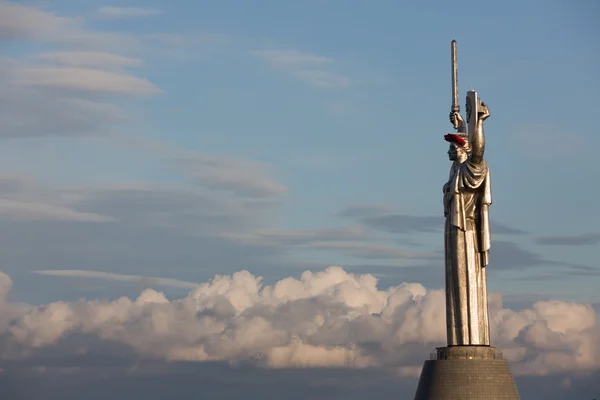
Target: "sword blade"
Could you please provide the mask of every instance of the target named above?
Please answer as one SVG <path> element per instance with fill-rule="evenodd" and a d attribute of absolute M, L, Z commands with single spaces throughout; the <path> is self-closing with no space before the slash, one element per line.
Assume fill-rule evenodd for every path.
<path fill-rule="evenodd" d="M 457 44 L 456 40 L 452 40 L 451 45 L 451 56 L 452 78 L 452 111 L 458 112 L 460 109 L 459 103 L 458 82 L 458 75 L 457 52 Z"/>

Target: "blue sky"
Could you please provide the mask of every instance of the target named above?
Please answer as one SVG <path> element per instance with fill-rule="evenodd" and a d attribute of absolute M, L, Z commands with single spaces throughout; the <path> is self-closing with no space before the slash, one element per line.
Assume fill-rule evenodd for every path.
<path fill-rule="evenodd" d="M 600 140 L 596 134 L 595 107 L 598 102 L 598 47 L 593 4 L 558 2 L 449 3 L 411 4 L 384 0 L 370 6 L 358 1 L 256 2 L 144 2 L 110 5 L 100 2 L 59 1 L 18 4 L 44 12 L 39 29 L 5 26 L 5 57 L 12 60 L 14 71 L 28 67 L 31 77 L 7 75 L 31 92 L 19 95 L 24 108 L 37 113 L 32 97 L 53 103 L 55 98 L 97 106 L 74 122 L 76 111 L 67 103 L 20 131 L 18 118 L 30 119 L 27 112 L 6 115 L 17 129 L 7 132 L 0 166 L 10 173 L 20 174 L 53 192 L 75 190 L 109 190 L 176 185 L 179 190 L 201 190 L 217 202 L 226 198 L 232 207 L 242 207 L 250 225 L 234 224 L 220 232 L 230 236 L 270 229 L 289 233 L 365 226 L 339 215 L 344 209 L 358 205 L 389 208 L 388 214 L 430 217 L 441 214 L 440 190 L 449 167 L 443 135 L 452 129 L 447 120 L 450 99 L 449 40 L 458 39 L 460 98 L 470 88 L 476 89 L 493 111 L 487 125 L 488 146 L 486 154 L 492 170 L 494 199 L 491 215 L 496 222 L 527 233 L 495 236 L 545 260 L 523 268 L 527 260 L 513 259 L 511 271 L 499 271 L 489 280 L 492 289 L 518 293 L 560 293 L 561 297 L 597 302 L 597 275 L 590 279 L 558 264 L 579 264 L 597 269 L 599 215 L 594 207 L 600 170 L 595 161 Z M 397 276 L 402 266 L 420 264 L 418 259 L 354 257 L 329 245 L 327 252 L 306 243 L 267 250 L 272 263 L 312 269 L 332 265 L 389 266 Z M 441 232 L 394 234 L 368 229 L 353 239 L 356 243 L 434 252 L 442 249 Z M 170 278 L 201 279 L 222 271 L 222 254 L 215 252 L 209 260 L 191 257 L 180 267 L 155 268 Z M 69 67 L 88 68 L 80 74 L 92 86 L 80 87 L 75 75 L 58 82 L 41 82 L 44 67 Z M 15 258 L 14 271 L 90 268 L 57 258 L 25 265 Z M 575 246 L 535 245 L 539 236 L 570 236 L 592 235 L 591 244 Z M 100 269 L 146 276 L 143 265 L 122 265 L 112 249 L 99 244 L 99 252 L 113 253 L 110 264 L 96 263 Z M 86 71 L 104 69 L 125 78 L 113 88 L 102 88 L 104 77 L 85 77 Z M 193 157 L 211 157 L 223 165 L 216 169 L 197 159 L 191 167 L 164 158 Z M 122 61 L 74 60 L 83 51 L 126 57 Z M 237 186 L 263 185 L 259 196 L 240 199 L 235 193 Z M 228 272 L 253 266 L 226 265 Z M 256 202 L 261 212 L 248 209 L 247 201 Z M 567 276 L 547 277 L 561 268 Z M 120 9 L 113 6 L 130 6 L 129 16 Z M 24 273 L 17 284 L 32 278 Z M 394 279 L 420 279 L 418 275 Z"/>
<path fill-rule="evenodd" d="M 443 287 L 443 215 L 441 191 L 450 167 L 443 135 L 451 131 L 450 40 L 458 40 L 460 98 L 474 88 L 489 106 L 492 115 L 486 122 L 486 156 L 492 173 L 492 246 L 488 277 L 490 291 L 504 293 L 502 312 L 543 321 L 553 333 L 521 345 L 537 354 L 557 346 L 542 342 L 559 332 L 577 354 L 592 354 L 577 346 L 598 337 L 592 315 L 600 304 L 600 234 L 598 150 L 600 146 L 596 109 L 600 101 L 599 5 L 589 1 L 428 2 L 313 0 L 302 1 L 116 1 L 0 1 L 0 268 L 14 282 L 8 300 L 32 304 L 89 299 L 136 298 L 148 285 L 176 299 L 211 277 L 246 270 L 269 283 L 336 265 L 344 268 L 279 284 L 304 300 L 333 282 L 354 282 L 361 291 L 331 290 L 352 308 L 363 299 L 374 310 L 386 287 L 415 281 L 432 290 Z M 217 280 L 213 287 L 232 287 L 227 307 L 239 308 L 258 281 L 241 273 L 231 280 Z M 24 323 L 32 333 L 40 342 L 58 340 L 57 327 L 45 331 L 50 317 L 37 325 Z M 498 340 L 509 351 L 525 337 L 505 338 L 501 326 Z M 146 290 L 140 302 L 165 302 L 163 294 Z M 356 282 L 348 274 L 371 274 L 380 280 L 377 293 L 368 277 Z M 183 331 L 197 322 L 193 319 L 172 322 Z M 598 368 L 577 358 L 569 368 Z M 577 386 L 568 375 L 560 384 L 563 390 Z M 0 274 L 0 296 L 12 285 Z M 71 303 L 52 303 L 59 314 Z M 417 284 L 394 289 L 420 292 Z M 338 357 L 323 346 L 324 358 Z M 537 303 L 548 299 L 578 303 Z M 202 299 L 199 290 L 185 299 Z M 594 326 L 576 331 L 588 321 Z"/>
<path fill-rule="evenodd" d="M 161 154 L 115 136 L 208 154 L 235 164 L 237 159 L 261 163 L 256 172 L 239 180 L 267 180 L 278 186 L 262 216 L 253 215 L 255 228 L 289 231 L 329 229 L 357 224 L 337 216 L 345 208 L 363 204 L 391 207 L 390 214 L 432 217 L 440 214 L 440 188 L 447 174 L 446 144 L 441 138 L 450 128 L 446 118 L 450 100 L 448 55 L 449 39 L 458 39 L 461 99 L 467 89 L 476 89 L 489 104 L 493 115 L 487 125 L 488 145 L 486 154 L 492 169 L 494 198 L 493 218 L 500 223 L 528 233 L 501 238 L 552 261 L 597 267 L 598 241 L 586 246 L 533 246 L 536 237 L 593 234 L 600 222 L 595 207 L 599 169 L 595 162 L 599 140 L 595 132 L 594 105 L 598 103 L 598 47 L 589 8 L 561 3 L 441 4 L 408 7 L 397 2 L 379 2 L 376 7 L 365 7 L 363 2 L 320 2 L 291 5 L 278 2 L 192 2 L 127 4 L 151 10 L 144 15 L 117 18 L 97 12 L 106 4 L 73 2 L 41 3 L 41 9 L 60 17 L 72 18 L 75 32 L 65 31 L 66 38 L 8 41 L 7 56 L 34 66 L 45 64 L 34 57 L 42 53 L 97 51 L 135 59 L 139 67 L 122 68 L 124 76 L 145 79 L 149 88 L 130 88 L 128 93 L 94 93 L 94 88 L 71 93 L 75 102 L 90 98 L 113 107 L 116 122 L 100 114 L 89 124 L 95 132 L 74 129 L 66 138 L 58 120 L 52 136 L 39 127 L 5 141 L 2 167 L 8 171 L 25 174 L 43 184 L 81 187 L 126 185 L 190 184 L 190 175 L 160 163 Z M 564 296 L 595 302 L 595 280 L 579 277 L 521 282 L 507 278 L 545 276 L 551 267 L 542 263 L 525 272 L 515 259 L 517 273 L 503 272 L 489 283 L 496 290 L 550 293 L 561 287 Z M 306 260 L 313 266 L 382 264 L 382 260 L 358 260 L 342 253 L 292 246 L 282 263 Z M 387 235 L 367 232 L 364 240 L 407 249 L 416 244 L 432 251 L 441 250 L 440 234 Z M 106 265 L 112 271 L 144 275 L 143 265 Z M 213 266 L 185 265 L 202 271 L 201 277 L 220 272 L 218 252 Z M 88 269 L 58 260 L 50 264 L 67 269 Z M 406 260 L 394 259 L 383 262 L 391 267 L 406 265 Z M 164 275 L 178 279 L 178 268 L 164 268 Z M 96 39 L 92 36 L 115 35 L 115 41 Z M 56 85 L 48 96 L 63 96 Z M 30 269 L 55 269 L 42 263 Z M 226 173 L 239 174 L 236 166 Z"/>

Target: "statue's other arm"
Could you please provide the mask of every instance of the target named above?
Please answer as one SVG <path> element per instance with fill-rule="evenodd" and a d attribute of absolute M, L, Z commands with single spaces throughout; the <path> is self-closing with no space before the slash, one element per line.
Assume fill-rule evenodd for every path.
<path fill-rule="evenodd" d="M 485 140 L 483 123 L 490 115 L 487 105 L 483 102 L 481 102 L 478 112 L 479 116 L 476 129 L 471 139 L 471 154 L 469 160 L 471 163 L 478 164 L 482 162 L 484 158 L 485 144 Z"/>

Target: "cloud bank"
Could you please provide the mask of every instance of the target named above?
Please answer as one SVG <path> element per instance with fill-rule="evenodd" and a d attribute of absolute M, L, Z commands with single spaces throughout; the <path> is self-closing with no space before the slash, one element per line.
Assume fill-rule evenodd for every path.
<path fill-rule="evenodd" d="M 183 299 L 171 300 L 153 289 L 146 289 L 136 299 L 122 298 L 113 301 L 85 300 L 74 302 L 56 302 L 41 306 L 23 306 L 5 300 L 13 282 L 6 274 L 0 274 L 0 358 L 6 360 L 25 359 L 41 349 L 64 348 L 56 345 L 74 335 L 85 335 L 89 340 L 77 346 L 77 354 L 84 354 L 107 342 L 128 346 L 141 356 L 170 361 L 224 361 L 234 364 L 250 362 L 262 367 L 273 368 L 305 367 L 384 368 L 402 376 L 413 377 L 418 375 L 423 361 L 433 347 L 443 345 L 445 334 L 444 295 L 442 290 L 428 290 L 419 283 L 406 283 L 383 290 L 377 288 L 377 279 L 370 275 L 352 275 L 338 267 L 330 267 L 319 273 L 304 272 L 299 279 L 289 277 L 270 285 L 262 285 L 262 279 L 243 270 L 230 276 L 217 276 L 193 289 Z M 490 313 L 493 344 L 502 349 L 517 375 L 539 375 L 600 369 L 600 333 L 594 309 L 589 305 L 556 301 L 539 301 L 529 309 L 518 311 L 503 308 L 501 295 L 490 295 Z"/>

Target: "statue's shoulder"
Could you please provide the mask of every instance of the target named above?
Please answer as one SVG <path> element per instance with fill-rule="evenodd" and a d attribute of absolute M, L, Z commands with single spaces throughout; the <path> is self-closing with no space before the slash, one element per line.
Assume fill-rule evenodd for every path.
<path fill-rule="evenodd" d="M 473 162 L 470 157 L 465 161 L 466 162 L 461 163 L 460 168 L 462 169 L 466 168 L 479 170 L 481 171 L 486 170 L 487 172 L 488 168 L 487 160 L 483 159 L 478 162 Z"/>

